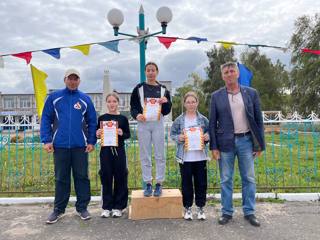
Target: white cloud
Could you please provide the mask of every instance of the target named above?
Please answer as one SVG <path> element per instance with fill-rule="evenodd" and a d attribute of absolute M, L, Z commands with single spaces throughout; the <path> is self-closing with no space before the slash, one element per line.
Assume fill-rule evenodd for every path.
<path fill-rule="evenodd" d="M 191 36 L 207 37 L 211 41 L 223 40 L 240 42 L 286 46 L 292 34 L 294 22 L 300 15 L 307 14 L 312 15 L 320 9 L 320 1 L 302 0 L 287 0 L 279 1 L 275 0 L 253 1 L 228 0 L 222 1 L 203 0 L 196 2 L 191 0 L 169 1 L 144 0 L 138 1 L 112 0 L 53 0 L 49 1 L 41 0 L 26 1 L 22 0 L 1 0 L 0 5 L 0 17 L 1 21 L 0 30 L 0 54 L 13 53 L 32 50 L 43 49 L 104 41 L 115 39 L 112 28 L 106 21 L 107 12 L 114 7 L 122 9 L 126 20 L 119 31 L 135 34 L 138 23 L 138 12 L 141 2 L 144 6 L 146 25 L 153 32 L 161 29 L 155 17 L 156 11 L 160 6 L 167 5 L 172 9 L 173 19 L 168 28 L 168 36 L 186 37 Z M 103 71 L 109 68 L 112 87 L 124 91 L 130 91 L 134 85 L 139 82 L 139 47 L 135 42 L 124 41 L 119 44 L 120 55 L 110 51 L 101 46 L 93 45 L 89 56 L 85 56 L 76 50 L 66 49 L 61 49 L 61 59 L 57 60 L 48 55 L 41 52 L 33 54 L 32 63 L 41 70 L 47 72 L 49 76 L 47 80 L 49 88 L 59 88 L 64 87 L 62 77 L 66 69 L 70 67 L 78 68 L 82 75 L 81 89 L 85 91 L 98 91 L 102 90 Z M 197 72 L 205 79 L 204 68 L 207 64 L 206 52 L 212 47 L 213 43 L 201 43 L 177 41 L 168 50 L 155 38 L 149 40 L 146 54 L 147 60 L 152 60 L 158 62 L 160 69 L 159 80 L 172 80 L 174 87 L 180 86 L 190 73 Z M 0 91 L 5 93 L 10 92 L 33 92 L 30 68 L 26 65 L 24 60 L 12 57 L 4 57 L 5 68 L 0 70 Z M 279 59 L 288 65 L 289 61 L 289 55 L 273 49 L 260 49 L 274 60 Z M 236 46 L 236 52 L 238 56 L 245 48 Z"/>

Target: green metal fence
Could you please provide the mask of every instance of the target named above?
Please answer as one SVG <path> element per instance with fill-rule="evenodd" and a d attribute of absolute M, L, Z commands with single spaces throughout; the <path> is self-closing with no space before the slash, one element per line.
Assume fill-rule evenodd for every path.
<path fill-rule="evenodd" d="M 266 150 L 260 157 L 255 160 L 255 167 L 257 187 L 259 192 L 271 191 L 282 192 L 320 192 L 320 169 L 319 126 L 317 121 L 296 121 L 294 122 L 270 122 L 274 125 L 266 125 Z M 54 191 L 54 175 L 53 156 L 44 151 L 40 142 L 39 130 L 27 128 L 0 129 L 0 192 L 1 196 L 36 195 L 51 195 Z M 126 144 L 129 174 L 129 189 L 138 189 L 142 187 L 140 162 L 139 157 L 139 148 L 137 140 L 135 124 L 131 127 L 132 137 Z M 180 188 L 180 177 L 179 166 L 175 160 L 175 144 L 169 139 L 170 125 L 166 125 L 166 157 L 167 161 L 165 187 Z M 99 165 L 99 144 L 97 144 L 95 151 L 90 154 L 90 167 L 89 171 L 91 182 L 91 186 L 93 194 L 100 192 Z M 208 191 L 219 192 L 220 183 L 218 166 L 216 161 L 212 160 L 208 164 Z M 236 191 L 241 188 L 241 181 L 238 169 L 236 164 L 234 184 Z"/>

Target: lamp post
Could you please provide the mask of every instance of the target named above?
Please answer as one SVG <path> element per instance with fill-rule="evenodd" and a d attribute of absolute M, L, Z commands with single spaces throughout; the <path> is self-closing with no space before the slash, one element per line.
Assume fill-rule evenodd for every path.
<path fill-rule="evenodd" d="M 167 7 L 162 7 L 158 9 L 156 15 L 157 19 L 161 24 L 162 30 L 158 32 L 152 33 L 149 34 L 149 29 L 145 29 L 144 9 L 141 4 L 139 11 L 139 25 L 137 28 L 137 35 L 119 32 L 119 26 L 123 23 L 124 19 L 123 13 L 118 9 L 115 8 L 110 10 L 108 13 L 107 18 L 109 22 L 113 27 L 114 31 L 114 36 L 123 35 L 125 36 L 136 37 L 140 40 L 139 46 L 140 52 L 140 81 L 142 84 L 146 80 L 144 68 L 145 66 L 145 53 L 147 41 L 147 37 L 154 36 L 160 34 L 166 34 L 166 29 L 167 25 L 172 19 L 172 14 L 171 10 Z"/>

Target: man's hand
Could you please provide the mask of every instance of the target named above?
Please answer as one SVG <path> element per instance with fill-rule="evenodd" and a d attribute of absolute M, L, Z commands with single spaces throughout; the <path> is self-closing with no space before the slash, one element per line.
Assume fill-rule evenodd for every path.
<path fill-rule="evenodd" d="M 93 151 L 94 149 L 94 145 L 90 144 L 88 144 L 86 148 L 85 152 L 89 153 Z"/>
<path fill-rule="evenodd" d="M 51 153 L 54 152 L 53 144 L 51 143 L 48 143 L 44 144 L 44 149 L 47 153 Z"/>
<path fill-rule="evenodd" d="M 262 155 L 262 151 L 255 151 L 257 152 L 253 152 L 253 154 L 254 158 L 259 157 Z"/>
<path fill-rule="evenodd" d="M 218 150 L 212 150 L 212 155 L 215 160 L 220 160 L 220 151 Z"/>

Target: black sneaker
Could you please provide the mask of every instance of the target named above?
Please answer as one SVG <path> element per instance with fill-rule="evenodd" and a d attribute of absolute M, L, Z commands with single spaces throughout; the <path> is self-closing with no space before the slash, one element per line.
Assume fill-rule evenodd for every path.
<path fill-rule="evenodd" d="M 59 213 L 55 211 L 53 211 L 48 217 L 46 221 L 47 224 L 51 224 L 55 223 L 62 217 L 64 213 Z"/>
<path fill-rule="evenodd" d="M 224 225 L 228 223 L 232 218 L 232 216 L 231 215 L 224 214 L 218 219 L 218 223 L 221 225 Z"/>
<path fill-rule="evenodd" d="M 152 194 L 152 187 L 151 183 L 147 183 L 144 190 L 144 196 L 146 197 L 150 197 Z"/>
<path fill-rule="evenodd" d="M 87 220 L 91 219 L 91 215 L 90 214 L 87 210 L 82 210 L 84 211 L 78 212 L 78 214 L 82 220 Z"/>
<path fill-rule="evenodd" d="M 244 216 L 244 217 L 251 225 L 256 227 L 260 227 L 261 224 L 260 223 L 254 214 L 252 214 L 248 215 Z"/>
<path fill-rule="evenodd" d="M 155 186 L 155 191 L 154 189 L 153 196 L 156 197 L 160 197 L 162 193 L 162 187 L 160 183 L 157 183 Z"/>

